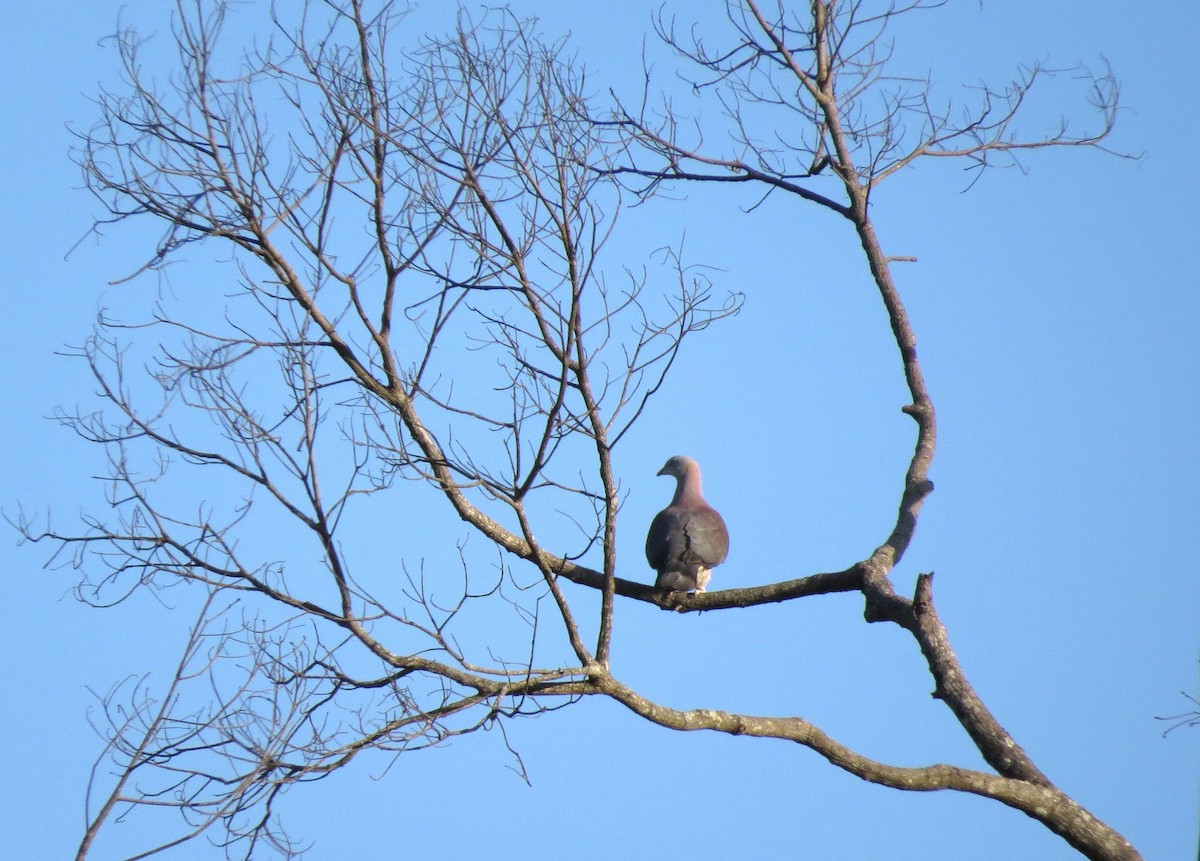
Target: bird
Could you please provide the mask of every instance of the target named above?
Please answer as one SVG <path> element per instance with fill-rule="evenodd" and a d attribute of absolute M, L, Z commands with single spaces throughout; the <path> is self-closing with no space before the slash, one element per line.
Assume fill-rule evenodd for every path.
<path fill-rule="evenodd" d="M 684 592 L 691 591 L 704 592 L 711 576 L 711 570 L 726 559 L 729 546 L 728 530 L 722 516 L 704 500 L 701 490 L 701 473 L 698 463 L 690 457 L 678 455 L 670 458 L 657 474 L 676 478 L 677 484 L 674 496 L 669 506 L 658 513 L 651 522 L 646 541 L 646 556 L 650 567 L 657 571 L 656 588 Z"/>

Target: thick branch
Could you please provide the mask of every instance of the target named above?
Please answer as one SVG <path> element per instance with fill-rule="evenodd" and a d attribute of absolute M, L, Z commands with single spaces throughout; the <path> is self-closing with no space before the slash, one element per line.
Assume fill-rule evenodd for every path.
<path fill-rule="evenodd" d="M 791 741 L 812 749 L 832 764 L 864 780 L 897 789 L 913 791 L 953 790 L 995 799 L 1043 823 L 1090 859 L 1097 861 L 1140 861 L 1140 856 L 1125 839 L 1053 787 L 946 765 L 935 765 L 917 768 L 888 765 L 865 757 L 831 738 L 816 726 L 799 717 L 758 717 L 707 709 L 681 711 L 652 702 L 605 673 L 594 673 L 591 678 L 600 692 L 620 702 L 636 714 L 662 726 L 679 731 L 709 730 L 728 734 Z"/>

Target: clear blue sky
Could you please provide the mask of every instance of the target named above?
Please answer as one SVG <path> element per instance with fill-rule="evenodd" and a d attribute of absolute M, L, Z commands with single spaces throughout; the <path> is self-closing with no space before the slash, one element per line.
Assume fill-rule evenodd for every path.
<path fill-rule="evenodd" d="M 1164 737 L 1156 716 L 1184 711 L 1199 685 L 1200 529 L 1200 281 L 1196 269 L 1200 90 L 1194 72 L 1200 5 L 1178 0 L 1140 11 L 1082 0 L 957 2 L 906 32 L 905 55 L 927 58 L 941 85 L 999 79 L 1021 61 L 1110 61 L 1124 88 L 1114 148 L 1146 154 L 1136 163 L 1081 150 L 1032 155 L 1021 172 L 995 172 L 966 195 L 961 174 L 945 165 L 905 172 L 876 200 L 876 222 L 887 253 L 920 258 L 898 272 L 941 423 L 934 492 L 895 582 L 907 592 L 917 571 L 936 570 L 937 603 L 968 675 L 992 709 L 1054 782 L 1131 839 L 1148 859 L 1194 858 L 1200 807 L 1200 727 Z M 515 778 L 500 738 L 482 734 L 395 763 L 364 759 L 348 772 L 288 795 L 284 814 L 314 846 L 309 858 L 713 858 L 1066 859 L 1076 857 L 1062 841 L 1014 811 L 971 797 L 907 794 L 858 783 L 798 746 L 657 729 L 599 701 L 509 728 L 534 784 Z M 672 226 L 716 268 L 717 286 L 747 293 L 745 313 L 699 337 L 618 466 L 631 496 L 622 516 L 622 576 L 648 579 L 640 549 L 644 526 L 671 491 L 654 473 L 669 454 L 690 453 L 704 464 L 707 495 L 729 520 L 734 549 L 711 588 L 767 582 L 850 565 L 887 536 L 913 433 L 884 319 L 848 231 L 821 212 L 775 202 L 751 215 L 698 196 Z M 0 199 L 5 380 L 3 508 L 50 512 L 61 523 L 99 505 L 99 455 L 45 418 L 59 406 L 94 405 L 84 367 L 54 352 L 83 340 L 99 307 L 146 308 L 156 285 L 108 286 L 145 256 L 148 232 L 112 227 L 66 254 L 87 231 L 96 210 L 68 156 L 67 123 L 87 127 L 94 115 L 87 97 L 114 75 L 113 54 L 98 43 L 120 16 L 148 31 L 164 29 L 162 2 L 48 2 L 0 7 L 3 136 Z M 684 618 L 641 605 L 619 605 L 614 671 L 662 704 L 804 716 L 866 754 L 903 765 L 980 763 L 945 710 L 931 700 L 921 657 L 902 631 L 861 622 L 861 600 L 844 596 Z M 67 858 L 83 829 L 83 792 L 99 743 L 85 720 L 92 696 L 129 674 L 161 670 L 182 630 L 171 594 L 99 612 L 73 602 L 71 570 L 42 570 L 47 548 L 17 548 L 10 532 L 2 547 L 8 677 L 0 713 L 8 744 L 0 780 L 0 843 L 11 858 Z M 515 10 L 540 14 L 547 35 L 571 31 L 595 81 L 629 79 L 654 2 L 552 3 L 521 0 Z M 417 19 L 444 30 L 453 17 L 432 2 Z M 137 822 L 114 829 L 114 846 L 139 843 Z M 196 845 L 169 857 L 221 857 Z"/>

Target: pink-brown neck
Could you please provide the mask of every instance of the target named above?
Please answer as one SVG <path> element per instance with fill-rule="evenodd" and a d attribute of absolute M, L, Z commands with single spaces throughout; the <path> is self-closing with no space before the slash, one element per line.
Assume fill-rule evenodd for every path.
<path fill-rule="evenodd" d="M 692 461 L 687 463 L 681 473 L 677 476 L 677 485 L 672 505 L 687 504 L 706 504 L 701 491 L 701 474 L 698 466 Z"/>

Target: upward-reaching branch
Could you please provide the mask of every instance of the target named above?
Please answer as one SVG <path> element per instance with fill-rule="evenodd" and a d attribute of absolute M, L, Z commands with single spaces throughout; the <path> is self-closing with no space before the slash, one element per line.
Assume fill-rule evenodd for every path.
<path fill-rule="evenodd" d="M 700 597 L 682 603 L 680 609 L 704 609 L 854 588 L 864 594 L 867 621 L 892 621 L 912 633 L 928 663 L 937 697 L 946 703 L 988 763 L 1004 777 L 1043 791 L 1059 792 L 985 706 L 967 680 L 932 604 L 931 575 L 921 575 L 913 601 L 896 594 L 889 577 L 913 539 L 923 501 L 934 487 L 928 476 L 936 447 L 936 415 L 916 349 L 916 336 L 870 215 L 871 191 L 886 177 L 924 155 L 957 156 L 987 167 L 995 156 L 1051 146 L 1098 146 L 1113 128 L 1117 91 L 1110 74 L 1092 80 L 1102 123 L 1096 133 L 1068 136 L 1065 125 L 1052 136 L 1025 140 L 1014 131 L 1022 103 L 1044 70 L 1039 68 L 1013 84 L 998 105 L 991 97 L 959 127 L 932 110 L 927 90 L 908 93 L 909 80 L 888 76 L 888 55 L 878 53 L 882 33 L 894 17 L 922 6 L 890 7 L 877 15 L 864 15 L 862 1 L 812 0 L 808 14 L 789 12 L 781 1 L 770 15 L 761 0 L 730 0 L 726 9 L 735 34 L 730 51 L 714 51 L 698 37 L 686 45 L 671 26 L 659 27 L 666 41 L 697 68 L 704 84 L 718 93 L 736 155 L 680 139 L 680 116 L 655 117 L 622 109 L 597 124 L 627 134 L 627 163 L 612 170 L 613 175 L 645 180 L 633 190 L 643 194 L 671 181 L 752 182 L 835 211 L 853 225 L 873 282 L 887 313 L 911 400 L 902 410 L 914 419 L 917 431 L 892 532 L 867 557 L 839 574 L 820 575 L 762 589 Z M 1127 840 L 1072 804 L 1081 818 L 1047 816 L 1046 825 L 1093 858 L 1137 858 Z M 781 133 L 787 122 L 776 122 L 770 135 L 757 138 L 751 117 L 760 117 L 765 112 L 801 120 L 796 138 Z M 863 103 L 862 95 L 890 82 L 898 86 L 882 100 L 882 114 Z M 905 137 L 909 114 L 921 118 L 917 139 Z M 841 192 L 833 195 L 821 173 L 828 168 Z M 1009 798 L 1004 802 L 1030 813 L 1031 805 Z M 635 707 L 655 720 L 656 707 Z M 874 772 L 866 778 L 900 786 Z M 730 732 L 746 732 L 739 718 Z"/>

